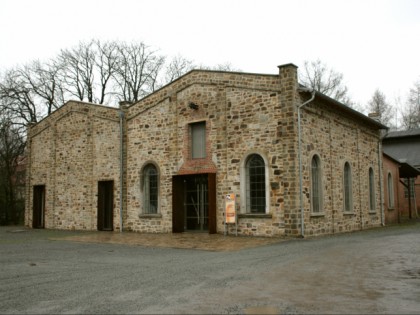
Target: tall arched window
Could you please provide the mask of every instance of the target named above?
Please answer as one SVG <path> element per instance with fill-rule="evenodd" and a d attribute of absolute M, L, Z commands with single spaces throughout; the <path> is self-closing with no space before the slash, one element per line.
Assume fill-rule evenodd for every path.
<path fill-rule="evenodd" d="M 314 155 L 312 158 L 311 165 L 311 208 L 313 213 L 320 213 L 322 210 L 322 182 L 321 163 L 320 159 L 318 155 Z"/>
<path fill-rule="evenodd" d="M 344 166 L 344 211 L 349 212 L 353 211 L 352 206 L 352 182 L 351 169 L 350 165 L 347 161 Z"/>
<path fill-rule="evenodd" d="M 388 173 L 387 183 L 388 193 L 388 208 L 393 209 L 395 205 L 394 204 L 394 192 L 393 181 L 392 174 L 390 173 Z"/>
<path fill-rule="evenodd" d="M 263 159 L 260 155 L 256 154 L 251 154 L 248 158 L 245 165 L 246 171 L 246 209 L 247 213 L 265 213 L 266 205 L 266 187 L 265 168 L 265 164 Z"/>
<path fill-rule="evenodd" d="M 152 164 L 149 164 L 143 168 L 143 210 L 144 214 L 157 214 L 158 206 L 158 172 L 156 166 Z"/>
<path fill-rule="evenodd" d="M 370 211 L 375 211 L 376 209 L 376 204 L 375 191 L 375 187 L 374 172 L 372 168 L 369 168 L 369 199 Z"/>

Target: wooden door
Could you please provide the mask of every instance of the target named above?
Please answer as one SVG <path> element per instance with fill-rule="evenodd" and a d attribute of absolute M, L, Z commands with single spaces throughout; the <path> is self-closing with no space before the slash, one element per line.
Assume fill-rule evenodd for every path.
<path fill-rule="evenodd" d="M 184 232 L 184 176 L 173 176 L 172 181 L 172 209 L 173 233 L 180 233 Z"/>
<path fill-rule="evenodd" d="M 113 191 L 114 181 L 98 181 L 98 212 L 97 214 L 98 220 L 97 224 L 98 230 L 107 231 L 113 231 L 113 218 L 114 214 L 113 207 L 114 209 L 113 202 Z"/>
<path fill-rule="evenodd" d="M 45 186 L 43 185 L 33 186 L 33 228 L 44 228 L 45 208 Z"/>
<path fill-rule="evenodd" d="M 216 173 L 209 173 L 208 176 L 208 215 L 209 225 L 208 230 L 209 228 L 209 234 L 213 234 L 217 233 L 216 209 Z"/>
<path fill-rule="evenodd" d="M 173 233 L 180 233 L 186 230 L 195 230 L 207 231 L 211 234 L 217 233 L 216 208 L 216 173 L 208 173 L 210 174 L 186 175 L 174 176 L 172 184 L 173 193 L 172 202 Z M 195 209 L 201 215 L 193 216 L 192 214 L 191 208 Z M 198 224 L 191 224 L 196 220 Z"/>

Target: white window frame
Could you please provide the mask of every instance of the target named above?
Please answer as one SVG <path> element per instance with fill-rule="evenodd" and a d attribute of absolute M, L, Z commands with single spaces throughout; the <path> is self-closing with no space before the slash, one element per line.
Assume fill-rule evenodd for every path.
<path fill-rule="evenodd" d="M 323 182 L 322 161 L 318 153 L 311 156 L 310 163 L 310 204 L 311 214 L 316 215 L 323 214 Z M 313 161 L 315 158 L 318 163 L 318 173 L 316 174 L 317 178 L 314 178 Z M 317 197 L 318 201 L 318 206 L 315 210 L 314 203 L 314 198 Z M 314 191 L 315 185 L 316 187 L 316 191 Z M 317 196 L 314 195 L 317 194 Z"/>
<path fill-rule="evenodd" d="M 151 162 L 150 161 L 145 163 L 140 172 L 140 189 L 141 197 L 140 195 L 141 205 L 141 214 L 144 215 L 156 215 L 160 213 L 160 174 L 159 167 L 155 164 L 157 163 Z M 157 191 L 156 210 L 152 212 L 150 212 L 150 210 L 147 204 L 145 203 L 149 202 L 149 198 L 147 196 L 146 198 L 147 190 L 146 180 L 148 180 L 148 176 L 145 174 L 146 170 L 150 167 L 154 167 L 156 171 Z"/>
<path fill-rule="evenodd" d="M 393 177 L 391 172 L 388 172 L 387 181 L 388 199 L 388 208 L 390 209 L 394 209 L 395 207 L 395 201 L 394 190 L 394 186 Z"/>
<path fill-rule="evenodd" d="M 262 153 L 257 151 L 253 151 L 245 155 L 245 157 L 241 160 L 240 171 L 240 183 L 241 199 L 240 197 L 241 210 L 240 212 L 244 214 L 269 214 L 270 204 L 269 166 L 267 157 Z M 248 183 L 247 180 L 247 163 L 250 157 L 255 154 L 258 155 L 263 159 L 265 168 L 265 213 L 259 212 L 248 212 L 249 207 L 248 203 L 247 188 Z"/>
<path fill-rule="evenodd" d="M 191 159 L 201 159 L 206 158 L 207 154 L 206 149 L 206 139 L 207 135 L 206 134 L 207 126 L 206 121 L 200 121 L 199 122 L 189 123 L 190 135 L 191 157 Z"/>
<path fill-rule="evenodd" d="M 343 172 L 343 206 L 344 212 L 349 213 L 350 213 L 354 211 L 353 206 L 353 202 L 352 181 L 352 170 L 351 165 L 348 161 L 344 163 Z M 346 200 L 348 197 L 348 205 L 346 201 Z"/>
<path fill-rule="evenodd" d="M 369 196 L 369 211 L 372 212 L 376 212 L 376 197 L 375 180 L 375 176 L 374 171 L 372 167 L 370 167 L 368 173 L 368 180 L 369 190 L 368 188 Z"/>

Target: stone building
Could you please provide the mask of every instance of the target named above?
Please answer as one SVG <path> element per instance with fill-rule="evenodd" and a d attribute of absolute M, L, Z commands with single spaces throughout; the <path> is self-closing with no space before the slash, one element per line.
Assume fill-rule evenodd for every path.
<path fill-rule="evenodd" d="M 71 101 L 37 124 L 28 128 L 28 172 L 26 224 L 33 227 L 97 230 L 126 230 L 151 233 L 165 233 L 189 231 L 205 231 L 212 233 L 236 232 L 240 235 L 267 236 L 329 234 L 378 226 L 384 223 L 383 201 L 381 131 L 385 126 L 320 93 L 311 91 L 298 84 L 296 65 L 279 65 L 279 74 L 273 75 L 201 70 L 194 70 L 132 105 L 121 105 L 119 109 Z M 225 198 L 228 193 L 236 196 L 237 225 L 225 225 Z"/>

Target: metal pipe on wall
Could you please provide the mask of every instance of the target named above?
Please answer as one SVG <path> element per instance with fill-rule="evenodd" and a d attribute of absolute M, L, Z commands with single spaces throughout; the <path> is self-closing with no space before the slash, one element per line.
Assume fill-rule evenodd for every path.
<path fill-rule="evenodd" d="M 119 113 L 120 127 L 120 231 L 122 234 L 123 228 L 123 170 L 123 156 L 124 158 L 123 149 L 123 125 L 124 113 L 121 109 Z"/>

